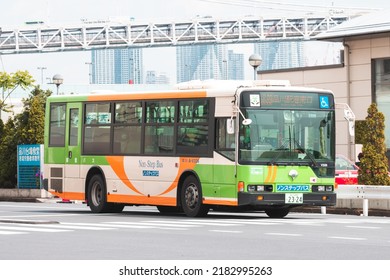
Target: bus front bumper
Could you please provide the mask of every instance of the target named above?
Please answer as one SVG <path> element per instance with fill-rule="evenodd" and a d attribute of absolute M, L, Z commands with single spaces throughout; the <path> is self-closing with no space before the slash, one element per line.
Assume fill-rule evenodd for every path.
<path fill-rule="evenodd" d="M 303 205 L 322 206 L 334 206 L 336 203 L 336 193 L 309 193 L 297 194 L 296 198 L 301 198 L 291 202 L 289 194 L 283 193 L 256 193 L 238 192 L 238 205 L 241 206 L 249 205 L 250 206 L 299 206 Z"/>

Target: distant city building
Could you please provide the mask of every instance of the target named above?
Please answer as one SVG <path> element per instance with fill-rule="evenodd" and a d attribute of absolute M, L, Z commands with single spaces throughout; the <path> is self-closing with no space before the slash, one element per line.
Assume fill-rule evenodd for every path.
<path fill-rule="evenodd" d="M 228 51 L 227 70 L 227 78 L 230 80 L 243 80 L 244 78 L 244 54 L 239 53 L 235 53 L 231 50 Z"/>
<path fill-rule="evenodd" d="M 272 70 L 294 68 L 313 66 L 321 65 L 336 64 L 340 63 L 340 53 L 343 48 L 342 44 L 329 42 L 297 41 L 276 41 L 272 42 L 262 42 L 254 45 L 254 52 L 261 55 L 263 60 L 259 70 Z"/>
<path fill-rule="evenodd" d="M 169 80 L 168 76 L 164 73 L 158 73 L 155 71 L 147 71 L 146 74 L 146 84 L 169 84 L 170 81 Z"/>
<path fill-rule="evenodd" d="M 91 55 L 92 83 L 97 84 L 139 84 L 143 83 L 143 62 L 142 49 L 138 48 L 130 48 L 126 49 L 115 49 L 93 50 L 91 51 Z"/>
<path fill-rule="evenodd" d="M 186 46 L 180 46 L 176 48 L 177 79 L 177 82 L 183 82 L 191 80 L 223 79 L 226 79 L 227 65 L 226 61 L 227 55 L 227 45 L 208 45 Z"/>
<path fill-rule="evenodd" d="M 305 58 L 303 42 L 301 41 L 273 41 L 271 42 L 262 42 L 254 45 L 254 51 L 261 56 L 263 60 L 259 70 L 269 70 L 290 68 L 305 67 Z"/>

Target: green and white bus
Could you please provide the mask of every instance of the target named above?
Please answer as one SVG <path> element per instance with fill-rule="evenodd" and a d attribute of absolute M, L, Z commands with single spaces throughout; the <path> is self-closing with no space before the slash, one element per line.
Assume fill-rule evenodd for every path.
<path fill-rule="evenodd" d="M 287 215 L 291 208 L 303 205 L 326 206 L 335 205 L 335 104 L 332 92 L 325 90 L 291 86 L 285 81 L 193 81 L 180 84 L 170 91 L 141 92 L 56 96 L 48 97 L 46 112 L 44 155 L 45 160 L 44 177 L 45 188 L 54 195 L 64 199 L 86 201 L 93 212 L 121 212 L 125 206 L 154 205 L 161 212 L 182 212 L 191 217 L 206 215 L 210 209 L 263 210 L 268 216 L 281 218 Z"/>

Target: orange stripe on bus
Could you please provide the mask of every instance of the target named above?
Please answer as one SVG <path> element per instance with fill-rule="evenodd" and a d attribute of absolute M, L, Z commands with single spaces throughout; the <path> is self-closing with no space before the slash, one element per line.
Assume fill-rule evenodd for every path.
<path fill-rule="evenodd" d="M 85 194 L 84 192 L 80 193 L 76 192 L 66 192 L 60 193 L 53 190 L 49 190 L 49 191 L 52 195 L 57 196 L 63 199 L 74 200 L 85 200 Z"/>
<path fill-rule="evenodd" d="M 277 172 L 277 166 L 268 166 L 268 172 L 267 176 L 265 180 L 265 182 L 270 183 L 274 182 L 276 178 Z"/>
<path fill-rule="evenodd" d="M 176 206 L 176 198 L 174 197 L 168 197 L 146 196 L 124 195 L 112 194 L 108 194 L 107 197 L 107 201 L 110 202 L 124 203 L 133 204 L 156 205 L 172 206 Z"/>
<path fill-rule="evenodd" d="M 136 188 L 130 181 L 127 177 L 124 167 L 124 156 L 106 156 L 107 160 L 114 171 L 120 180 L 133 191 L 141 195 L 145 195 L 138 190 Z"/>
<path fill-rule="evenodd" d="M 176 92 L 161 92 L 157 93 L 155 92 L 135 93 L 121 94 L 99 95 L 88 95 L 88 101 L 107 101 L 128 100 L 143 100 L 160 99 L 179 98 L 177 97 L 184 98 L 197 98 L 206 97 L 206 91 L 178 91 Z"/>
<path fill-rule="evenodd" d="M 196 158 L 181 157 L 180 159 L 179 157 L 179 169 L 175 179 L 172 183 L 166 190 L 159 194 L 159 195 L 163 195 L 170 192 L 171 191 L 175 188 L 177 187 L 177 183 L 179 179 L 179 178 L 183 172 L 183 171 L 188 170 L 193 170 L 195 166 L 198 162 L 200 157 Z"/>
<path fill-rule="evenodd" d="M 272 166 L 268 166 L 267 176 L 265 180 L 265 182 L 270 182 L 270 180 L 272 173 Z"/>
<path fill-rule="evenodd" d="M 203 202 L 204 204 L 217 205 L 235 206 L 237 206 L 239 202 L 235 201 L 219 199 L 204 199 Z"/>
<path fill-rule="evenodd" d="M 277 166 L 273 166 L 273 175 L 271 179 L 271 182 L 275 182 L 277 174 L 278 168 Z"/>

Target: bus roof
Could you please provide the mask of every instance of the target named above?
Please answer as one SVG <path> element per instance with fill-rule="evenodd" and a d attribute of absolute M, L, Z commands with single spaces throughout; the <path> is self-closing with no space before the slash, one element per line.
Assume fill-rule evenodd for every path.
<path fill-rule="evenodd" d="M 290 86 L 290 82 L 287 80 L 206 80 L 204 81 L 198 80 L 191 81 L 180 83 L 175 86 L 176 88 L 181 90 L 190 89 L 214 89 L 223 88 L 230 87 L 228 88 L 246 87 L 250 87 L 273 86 L 281 86 L 285 87 Z"/>
<path fill-rule="evenodd" d="M 139 91 L 127 92 L 104 91 L 94 92 L 83 94 L 61 95 L 49 97 L 51 101 L 55 100 L 60 102 L 79 101 L 113 101 L 130 99 L 128 100 L 149 100 L 164 99 L 189 98 L 193 98 L 225 96 L 232 96 L 236 93 L 238 88 L 242 90 L 247 89 L 253 89 L 264 90 L 272 88 L 271 90 L 313 92 L 326 92 L 331 93 L 331 91 L 317 88 L 301 87 L 291 86 L 289 81 L 285 80 L 207 80 L 203 81 L 197 80 L 177 84 L 170 90 Z"/>

